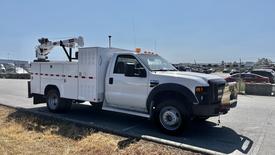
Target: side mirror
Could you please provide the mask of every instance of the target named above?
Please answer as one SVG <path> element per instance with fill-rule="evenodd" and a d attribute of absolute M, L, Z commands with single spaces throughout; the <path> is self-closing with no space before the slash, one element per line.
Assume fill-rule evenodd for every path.
<path fill-rule="evenodd" d="M 130 77 L 146 77 L 146 70 L 144 68 L 138 69 L 135 68 L 135 64 L 131 63 L 127 63 L 125 67 L 125 76 Z"/>

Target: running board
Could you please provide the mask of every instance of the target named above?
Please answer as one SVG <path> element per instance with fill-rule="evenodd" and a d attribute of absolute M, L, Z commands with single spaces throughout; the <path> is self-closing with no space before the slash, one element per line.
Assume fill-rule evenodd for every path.
<path fill-rule="evenodd" d="M 142 117 L 149 118 L 150 118 L 150 115 L 148 114 L 138 112 L 134 111 L 132 111 L 121 109 L 116 108 L 112 107 L 102 107 L 103 110 L 116 112 L 128 114 Z"/>

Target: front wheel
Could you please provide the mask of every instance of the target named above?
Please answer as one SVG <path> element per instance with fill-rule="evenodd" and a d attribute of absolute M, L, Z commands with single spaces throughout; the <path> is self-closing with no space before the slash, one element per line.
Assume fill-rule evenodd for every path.
<path fill-rule="evenodd" d="M 186 111 L 183 103 L 182 105 L 179 101 L 175 100 L 169 100 L 161 102 L 158 106 L 157 106 L 154 118 L 157 124 L 163 132 L 164 132 L 171 135 L 176 135 L 180 133 L 184 130 L 187 125 L 189 118 L 187 111 Z"/>

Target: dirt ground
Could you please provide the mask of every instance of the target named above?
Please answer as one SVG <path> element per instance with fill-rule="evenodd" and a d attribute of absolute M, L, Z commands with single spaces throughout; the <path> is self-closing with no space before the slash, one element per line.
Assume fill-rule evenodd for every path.
<path fill-rule="evenodd" d="M 177 154 L 192 155 L 196 153 L 169 146 L 164 145 L 142 140 L 118 136 L 105 133 L 84 127 L 78 126 L 72 123 L 67 123 L 39 118 L 37 116 L 13 109 L 2 106 L 0 106 L 0 151 L 2 155 L 17 154 L 48 154 L 46 155 L 61 154 L 65 155 L 74 154 L 74 155 L 81 154 L 98 154 L 102 155 L 117 154 L 136 155 L 150 154 L 154 155 L 163 154 L 163 155 L 170 154 Z"/>

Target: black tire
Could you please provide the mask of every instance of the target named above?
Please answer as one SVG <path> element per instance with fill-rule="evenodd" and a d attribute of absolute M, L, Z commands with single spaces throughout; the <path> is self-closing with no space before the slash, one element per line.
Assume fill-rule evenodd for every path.
<path fill-rule="evenodd" d="M 69 111 L 71 107 L 72 103 L 70 100 L 68 100 L 60 98 L 60 94 L 58 90 L 54 89 L 52 89 L 48 91 L 46 96 L 47 106 L 48 110 L 55 113 L 61 113 Z"/>
<path fill-rule="evenodd" d="M 154 120 L 157 125 L 161 130 L 163 132 L 170 135 L 177 135 L 183 132 L 183 131 L 188 125 L 188 123 L 190 119 L 189 115 L 184 106 L 184 104 L 176 100 L 170 99 L 172 100 L 166 100 L 157 105 L 156 110 L 154 114 Z"/>

